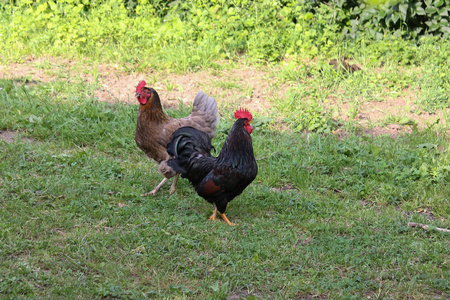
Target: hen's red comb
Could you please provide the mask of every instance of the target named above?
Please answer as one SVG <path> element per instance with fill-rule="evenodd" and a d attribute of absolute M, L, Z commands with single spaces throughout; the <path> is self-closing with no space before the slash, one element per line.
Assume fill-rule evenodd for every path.
<path fill-rule="evenodd" d="M 252 114 L 246 109 L 237 109 L 235 113 L 235 118 L 238 119 L 243 118 L 247 118 L 250 122 L 252 119 Z"/>
<path fill-rule="evenodd" d="M 145 87 L 146 83 L 145 80 L 142 80 L 138 85 L 136 89 L 136 93 L 140 92 L 143 87 Z"/>

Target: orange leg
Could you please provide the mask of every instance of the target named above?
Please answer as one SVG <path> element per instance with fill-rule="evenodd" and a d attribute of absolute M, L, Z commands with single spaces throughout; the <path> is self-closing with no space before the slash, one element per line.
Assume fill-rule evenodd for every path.
<path fill-rule="evenodd" d="M 229 225 L 231 226 L 235 226 L 236 224 L 233 223 L 229 221 L 229 220 L 226 216 L 224 212 L 223 214 L 221 214 L 222 219 Z"/>
<path fill-rule="evenodd" d="M 211 220 L 216 220 L 217 210 L 217 208 L 215 208 L 212 215 L 208 218 Z"/>

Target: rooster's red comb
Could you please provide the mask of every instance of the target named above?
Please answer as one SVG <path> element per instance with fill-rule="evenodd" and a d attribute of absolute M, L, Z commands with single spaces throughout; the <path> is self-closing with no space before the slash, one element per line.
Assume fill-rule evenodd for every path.
<path fill-rule="evenodd" d="M 140 92 L 143 87 L 145 87 L 146 83 L 145 80 L 142 80 L 138 85 L 136 89 L 137 94 L 139 92 Z"/>
<path fill-rule="evenodd" d="M 250 122 L 252 119 L 252 114 L 246 109 L 237 109 L 235 113 L 235 118 L 238 119 L 243 118 L 247 118 Z"/>

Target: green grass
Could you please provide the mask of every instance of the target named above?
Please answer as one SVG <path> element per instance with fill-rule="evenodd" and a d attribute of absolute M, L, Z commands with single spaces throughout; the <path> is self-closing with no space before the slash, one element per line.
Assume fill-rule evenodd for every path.
<path fill-rule="evenodd" d="M 442 112 L 442 117 L 446 122 L 450 96 L 449 39 L 427 38 L 406 41 L 387 34 L 381 42 L 362 36 L 357 40 L 343 39 L 335 22 L 335 10 L 324 7 L 315 15 L 297 11 L 298 0 L 281 5 L 278 1 L 228 2 L 179 2 L 176 8 L 157 1 L 149 4 L 111 0 L 78 7 L 79 2 L 14 1 L 0 2 L 0 34 L 6 42 L 0 44 L 0 61 L 3 65 L 31 60 L 31 66 L 44 72 L 10 80 L 0 79 L 0 130 L 18 134 L 11 144 L 0 139 L 0 299 L 147 299 L 311 299 L 445 299 L 450 297 L 450 234 L 406 226 L 410 221 L 450 229 L 450 162 L 448 122 L 429 124 L 421 129 L 403 113 Z M 144 73 L 149 86 L 161 81 L 168 91 L 184 89 L 169 74 L 203 70 L 217 77 L 216 81 L 198 83 L 201 88 L 219 88 L 234 95 L 235 103 L 225 102 L 218 108 L 222 115 L 214 145 L 219 150 L 233 122 L 232 111 L 254 93 L 255 87 L 222 74 L 221 70 L 248 67 L 264 70 L 270 96 L 259 100 L 271 107 L 255 116 L 252 138 L 259 167 L 258 177 L 226 210 L 236 227 L 207 220 L 214 208 L 198 196 L 186 180 L 179 181 L 177 193 L 168 198 L 168 185 L 155 197 L 140 197 L 162 179 L 155 166 L 134 144 L 137 105 L 98 102 L 94 95 L 102 82 L 101 65 L 113 64 L 118 75 Z M 407 102 L 403 109 L 370 126 L 394 124 L 412 125 L 412 133 L 393 138 L 368 136 L 353 120 L 366 102 L 380 102 L 401 97 Z M 347 56 L 363 70 L 350 74 L 335 71 L 328 63 L 329 59 Z M 178 108 L 167 112 L 174 117 L 186 116 L 192 108 L 181 103 Z M 345 103 L 350 121 L 335 120 L 335 115 Z M 343 139 L 333 134 L 339 125 L 347 133 Z M 51 76 L 52 80 L 39 79 L 40 74 Z M 57 59 L 33 60 L 50 56 Z"/>
<path fill-rule="evenodd" d="M 0 292 L 1 298 L 68 298 L 72 299 L 113 298 L 222 299 L 228 297 L 289 299 L 313 297 L 340 299 L 358 299 L 369 296 L 373 299 L 418 299 L 447 298 L 450 293 L 450 236 L 446 233 L 407 227 L 409 221 L 450 229 L 450 207 L 448 203 L 450 171 L 449 141 L 446 135 L 430 129 L 395 138 L 351 134 L 343 140 L 331 134 L 280 132 L 266 119 L 255 118 L 255 128 L 252 137 L 260 171 L 255 181 L 228 206 L 227 215 L 238 226 L 230 227 L 219 221 L 211 222 L 207 219 L 213 207 L 198 196 L 186 180 L 180 180 L 176 194 L 168 198 L 168 185 L 155 197 L 140 197 L 162 179 L 156 167 L 135 145 L 133 138 L 137 111 L 137 105 L 100 103 L 90 93 L 95 87 L 81 81 L 68 84 L 64 80 L 46 84 L 28 85 L 20 81 L 0 80 L 0 130 L 15 130 L 19 137 L 12 143 L 0 142 Z M 223 115 L 214 144 L 219 150 L 232 123 L 231 111 L 221 111 Z M 189 113 L 190 107 L 181 105 L 179 109 L 167 112 L 178 118 Z"/>

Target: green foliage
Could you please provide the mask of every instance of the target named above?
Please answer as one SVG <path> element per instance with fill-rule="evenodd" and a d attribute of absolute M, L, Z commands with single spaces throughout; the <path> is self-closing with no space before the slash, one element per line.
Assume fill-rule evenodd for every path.
<path fill-rule="evenodd" d="M 421 1 L 409 0 L 391 1 L 375 6 L 368 6 L 364 3 L 357 1 L 349 0 L 351 1 L 344 0 L 340 1 L 329 1 L 328 4 L 334 7 L 338 11 L 336 20 L 341 26 L 344 34 L 354 38 L 363 35 L 375 36 L 378 39 L 384 39 L 389 32 L 398 37 L 417 38 L 423 35 L 436 35 L 446 37 L 450 36 L 450 28 L 449 17 L 450 9 L 448 1 L 444 0 L 429 0 Z"/>
<path fill-rule="evenodd" d="M 133 1 L 111 0 L 99 1 L 69 0 L 63 1 L 1 1 L 0 33 L 5 42 L 0 45 L 0 50 L 16 61 L 26 56 L 48 54 L 56 55 L 97 57 L 107 61 L 121 61 L 125 65 L 134 64 L 139 69 L 154 67 L 166 69 L 191 70 L 221 58 L 232 59 L 244 55 L 253 60 L 271 62 L 289 58 L 300 58 L 332 55 L 342 50 L 340 46 L 346 37 L 370 39 L 392 38 L 390 32 L 399 37 L 418 37 L 427 34 L 447 36 L 449 31 L 448 18 L 449 8 L 444 0 L 434 0 L 420 1 L 404 0 L 394 5 L 367 7 L 358 1 L 332 1 L 325 3 L 314 0 L 291 1 L 245 0 L 231 2 L 222 0 L 208 1 Z"/>
<path fill-rule="evenodd" d="M 362 31 L 365 23 L 373 24 L 373 27 L 369 29 L 369 33 L 374 34 L 379 38 L 382 38 L 383 30 L 387 29 L 393 32 L 397 36 L 417 38 L 421 35 L 428 34 L 441 35 L 445 37 L 449 36 L 450 32 L 449 14 L 450 10 L 447 3 L 443 0 L 432 1 L 434 0 L 421 1 L 403 0 L 396 4 L 391 6 L 390 5 L 378 8 L 370 8 L 366 9 L 356 8 L 352 11 L 352 16 L 354 20 L 352 24 L 351 34 L 355 35 L 357 30 Z M 356 20 L 356 16 L 360 16 L 360 20 Z"/>
<path fill-rule="evenodd" d="M 321 7 L 317 14 L 305 13 L 302 6 L 296 1 L 239 1 L 235 2 L 221 1 L 158 1 L 154 2 L 142 1 L 137 2 L 116 0 L 104 1 L 94 1 L 70 0 L 64 1 L 22 0 L 3 4 L 2 19 L 3 25 L 0 31 L 6 42 L 0 49 L 9 50 L 11 56 L 17 59 L 25 55 L 44 52 L 56 55 L 78 55 L 89 54 L 109 60 L 124 56 L 125 62 L 142 63 L 151 59 L 150 63 L 154 65 L 172 55 L 169 51 L 177 47 L 182 49 L 175 49 L 174 54 L 184 53 L 193 59 L 192 65 L 201 65 L 205 56 L 219 58 L 233 58 L 244 53 L 256 60 L 276 61 L 288 56 L 314 56 L 327 51 L 335 44 L 338 38 L 335 33 L 338 28 L 334 23 L 331 13 L 332 9 L 326 6 Z M 163 68 L 174 67 L 175 61 Z M 125 53 L 130 49 L 134 49 L 132 55 Z"/>
<path fill-rule="evenodd" d="M 448 64 L 438 65 L 440 66 L 433 65 L 425 70 L 423 76 L 420 81 L 422 90 L 421 97 L 419 101 L 420 105 L 429 111 L 435 111 L 439 109 L 444 109 L 450 107 L 450 80 L 449 76 L 450 72 L 450 67 Z"/>
<path fill-rule="evenodd" d="M 137 20 L 128 17 L 128 10 L 122 1 L 117 0 L 105 1 L 96 1 L 68 0 L 55 2 L 51 1 L 19 1 L 8 9 L 14 13 L 7 35 L 8 43 L 31 42 L 30 48 L 38 47 L 46 44 L 62 48 L 79 47 L 81 51 L 86 47 L 96 47 L 101 48 L 108 42 L 116 43 L 124 37 L 131 34 L 130 39 L 143 37 L 143 30 L 152 31 L 159 22 L 159 18 L 141 18 Z M 136 12 L 137 16 L 149 15 L 153 14 L 154 10 L 151 5 L 137 7 Z M 41 33 L 38 40 L 33 36 L 37 33 Z M 136 30 L 129 30 L 136 27 Z"/>

